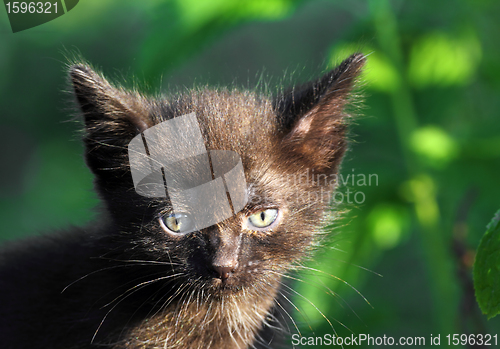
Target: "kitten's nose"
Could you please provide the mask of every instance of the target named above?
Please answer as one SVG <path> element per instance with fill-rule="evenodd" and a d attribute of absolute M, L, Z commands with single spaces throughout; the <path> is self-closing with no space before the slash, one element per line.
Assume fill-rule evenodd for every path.
<path fill-rule="evenodd" d="M 210 241 L 214 250 L 214 253 L 211 265 L 213 271 L 216 277 L 220 278 L 225 283 L 236 271 L 238 267 L 238 260 L 241 238 L 241 234 L 236 234 L 231 231 L 223 230 L 215 234 L 212 235 Z"/>
<path fill-rule="evenodd" d="M 219 278 L 223 281 L 227 280 L 233 272 L 234 272 L 235 268 L 234 266 L 216 266 L 214 265 L 213 267 L 216 272 L 217 273 Z"/>

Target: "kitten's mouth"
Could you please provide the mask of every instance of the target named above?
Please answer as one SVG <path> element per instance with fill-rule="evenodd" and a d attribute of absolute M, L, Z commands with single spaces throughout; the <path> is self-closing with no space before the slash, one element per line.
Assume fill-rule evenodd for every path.
<path fill-rule="evenodd" d="M 242 285 L 238 284 L 235 281 L 237 280 L 228 279 L 212 278 L 209 283 L 210 289 L 214 291 L 214 293 L 220 293 L 224 294 L 231 293 L 237 293 L 241 291 L 242 289 Z"/>

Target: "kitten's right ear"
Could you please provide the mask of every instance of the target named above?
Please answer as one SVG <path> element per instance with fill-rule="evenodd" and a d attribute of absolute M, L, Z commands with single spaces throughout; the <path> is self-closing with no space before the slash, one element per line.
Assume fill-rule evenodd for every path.
<path fill-rule="evenodd" d="M 283 135 L 282 146 L 286 157 L 293 157 L 300 160 L 302 164 L 322 172 L 336 172 L 346 149 L 346 136 L 347 116 L 345 108 L 354 85 L 365 63 L 365 56 L 357 52 L 345 60 L 340 65 L 317 80 L 291 90 L 278 97 L 274 104 L 274 109 L 277 115 L 280 128 Z"/>
<path fill-rule="evenodd" d="M 150 102 L 139 94 L 111 85 L 106 79 L 85 64 L 78 64 L 70 67 L 69 74 L 75 97 L 83 114 L 86 130 L 85 142 L 87 163 L 93 172 L 97 175 L 101 174 L 105 169 L 112 170 L 124 165 L 127 154 L 127 144 L 137 135 L 153 125 L 150 117 L 151 109 Z"/>

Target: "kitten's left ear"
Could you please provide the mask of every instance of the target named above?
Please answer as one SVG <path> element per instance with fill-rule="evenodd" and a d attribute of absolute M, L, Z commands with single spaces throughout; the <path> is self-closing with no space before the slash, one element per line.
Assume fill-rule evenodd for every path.
<path fill-rule="evenodd" d="M 87 65 L 83 64 L 78 64 L 71 67 L 69 73 L 73 87 L 75 96 L 84 115 L 86 127 L 90 129 L 105 122 L 113 123 L 117 126 L 122 123 L 121 128 L 125 129 L 129 128 L 135 132 L 142 132 L 150 126 L 148 116 L 144 109 L 145 99 L 135 93 L 127 91 L 119 87 L 112 86 L 104 77 L 97 73 Z"/>
<path fill-rule="evenodd" d="M 299 88 L 295 88 L 281 96 L 274 102 L 274 108 L 278 116 L 278 121 L 284 134 L 282 142 L 284 151 L 289 155 L 297 156 L 303 163 L 320 171 L 331 172 L 336 172 L 346 148 L 347 144 L 345 137 L 347 116 L 344 111 L 347 100 L 357 78 L 361 71 L 366 59 L 364 55 L 357 53 L 342 62 L 339 66 L 316 81 L 311 82 Z"/>
<path fill-rule="evenodd" d="M 111 84 L 101 75 L 85 64 L 78 64 L 70 67 L 69 74 L 76 99 L 83 114 L 86 128 L 86 135 L 84 139 L 86 150 L 86 157 L 88 165 L 97 176 L 106 176 L 116 169 L 123 168 L 124 164 L 128 164 L 127 157 L 127 145 L 134 137 L 152 125 L 152 121 L 150 117 L 151 109 L 150 102 L 139 94 Z"/>

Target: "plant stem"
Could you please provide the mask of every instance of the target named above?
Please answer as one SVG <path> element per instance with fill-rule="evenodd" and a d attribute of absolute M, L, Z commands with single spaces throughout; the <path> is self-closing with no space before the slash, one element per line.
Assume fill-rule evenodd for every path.
<path fill-rule="evenodd" d="M 414 191 L 414 208 L 419 226 L 426 256 L 428 272 L 430 276 L 435 327 L 439 332 L 445 334 L 454 333 L 457 310 L 455 280 L 451 261 L 452 261 L 443 230 L 440 226 L 440 214 L 436 194 L 431 176 L 418 163 L 409 146 L 409 141 L 413 133 L 418 128 L 418 119 L 412 98 L 411 90 L 406 77 L 406 73 L 396 19 L 388 0 L 370 0 L 370 10 L 374 20 L 376 36 L 381 48 L 387 55 L 396 68 L 400 78 L 400 86 L 390 93 L 393 112 L 410 181 L 415 181 L 426 184 L 428 190 Z"/>

